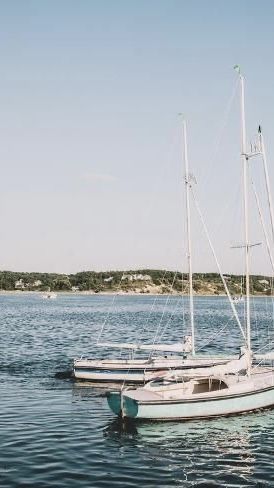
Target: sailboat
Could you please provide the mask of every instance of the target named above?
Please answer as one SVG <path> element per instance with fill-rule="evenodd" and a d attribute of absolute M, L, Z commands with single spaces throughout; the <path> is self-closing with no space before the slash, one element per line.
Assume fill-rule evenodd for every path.
<path fill-rule="evenodd" d="M 239 358 L 228 362 L 224 365 L 217 365 L 210 368 L 199 368 L 193 370 L 169 373 L 147 383 L 144 387 L 135 389 L 126 388 L 118 392 L 108 392 L 108 404 L 113 412 L 126 418 L 135 418 L 155 420 L 187 420 L 220 416 L 243 413 L 273 406 L 274 402 L 274 368 L 252 364 L 251 335 L 249 266 L 250 262 L 249 221 L 248 194 L 248 181 L 249 159 L 255 155 L 254 151 L 248 153 L 246 147 L 245 110 L 244 91 L 244 79 L 237 65 L 240 80 L 241 122 L 242 141 L 241 146 L 241 156 L 243 164 L 243 182 L 245 233 L 245 269 L 246 293 L 245 297 L 246 319 L 245 347 L 242 348 Z M 268 198 L 272 225 L 273 223 L 272 202 L 268 190 Z M 265 168 L 265 160 L 263 146 L 255 154 L 262 154 Z M 273 359 L 273 353 L 268 356 Z"/>
<path fill-rule="evenodd" d="M 244 302 L 244 298 L 242 294 L 239 296 L 233 296 L 232 299 L 234 303 L 239 303 Z"/>
<path fill-rule="evenodd" d="M 136 343 L 132 344 L 124 343 L 97 343 L 99 347 L 122 349 L 131 351 L 132 355 L 137 351 L 145 351 L 170 353 L 178 355 L 176 356 L 168 355 L 156 357 L 149 357 L 149 359 L 135 359 L 132 357 L 128 359 L 96 359 L 84 358 L 74 359 L 73 368 L 73 374 L 76 379 L 105 384 L 108 383 L 144 384 L 157 375 L 171 370 L 206 367 L 211 367 L 217 364 L 224 364 L 232 358 L 227 357 L 197 356 L 195 349 L 195 336 L 194 313 L 193 297 L 191 235 L 190 191 L 193 184 L 194 177 L 189 173 L 186 120 L 183 120 L 183 132 L 184 150 L 183 154 L 185 175 L 185 193 L 187 240 L 187 252 L 189 287 L 189 303 L 191 336 L 185 336 L 182 341 L 174 344 L 157 344 L 156 341 L 152 344 L 142 344 Z M 235 318 L 241 330 L 241 324 L 224 276 L 222 272 L 200 210 L 198 209 L 210 247 L 217 265 L 219 272 Z"/>

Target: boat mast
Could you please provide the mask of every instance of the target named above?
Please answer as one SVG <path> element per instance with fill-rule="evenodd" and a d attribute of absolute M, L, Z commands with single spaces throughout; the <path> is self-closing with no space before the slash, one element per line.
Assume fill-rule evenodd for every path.
<path fill-rule="evenodd" d="M 272 239 L 274 245 L 274 220 L 273 203 L 270 186 L 268 167 L 266 157 L 264 142 L 263 134 L 262 133 L 261 127 L 260 125 L 258 130 L 259 138 L 259 144 L 263 162 L 264 172 L 265 181 L 266 185 L 268 202 L 269 211 L 271 224 L 271 227 Z"/>
<path fill-rule="evenodd" d="M 192 355 L 195 355 L 195 341 L 194 318 L 193 291 L 192 265 L 191 227 L 190 212 L 190 196 L 191 180 L 191 176 L 189 173 L 188 155 L 187 138 L 187 133 L 186 122 L 184 118 L 183 123 L 184 154 L 185 174 L 186 198 L 186 211 L 187 233 L 187 259 L 188 263 L 189 285 L 189 298 L 190 320 L 191 329 L 192 347 Z"/>
<path fill-rule="evenodd" d="M 240 99 L 241 109 L 241 154 L 243 165 L 243 187 L 244 199 L 245 243 L 245 267 L 246 289 L 246 334 L 247 350 L 250 357 L 251 351 L 251 345 L 250 322 L 250 288 L 249 265 L 250 258 L 249 231 L 249 223 L 248 200 L 248 175 L 249 159 L 246 148 L 246 133 L 245 110 L 244 78 L 240 72 L 238 65 L 235 69 L 238 71 L 240 79 L 240 91 L 241 95 Z M 250 374 L 251 363 L 250 365 L 250 359 L 248 362 L 248 374 Z"/>

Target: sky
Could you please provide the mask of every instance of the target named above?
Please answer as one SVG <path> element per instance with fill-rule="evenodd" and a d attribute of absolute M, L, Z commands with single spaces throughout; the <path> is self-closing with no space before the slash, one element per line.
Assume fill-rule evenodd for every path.
<path fill-rule="evenodd" d="M 189 163 L 197 181 L 195 192 L 224 272 L 239 273 L 243 271 L 242 250 L 232 250 L 231 246 L 242 242 L 242 208 L 238 79 L 232 66 L 239 64 L 246 79 L 246 105 L 248 138 L 254 137 L 259 123 L 263 126 L 272 186 L 274 150 L 273 134 L 274 112 L 274 2 L 270 0 L 191 0 L 49 0 L 45 1 L 12 0 L 0 3 L 0 213 L 1 223 L 0 268 L 6 270 L 72 273 L 84 270 L 98 270 L 152 268 L 186 270 L 186 246 L 182 146 L 182 120 L 178 113 L 184 113 L 188 129 Z M 216 267 L 192 203 L 193 268 L 198 272 L 216 271 Z M 252 250 L 254 272 L 269 274 L 269 266 L 263 255 L 265 248 Z M 254 208 L 250 213 L 252 242 L 261 241 L 261 231 Z M 263 185 L 260 162 L 254 161 L 252 170 L 263 199 Z"/>

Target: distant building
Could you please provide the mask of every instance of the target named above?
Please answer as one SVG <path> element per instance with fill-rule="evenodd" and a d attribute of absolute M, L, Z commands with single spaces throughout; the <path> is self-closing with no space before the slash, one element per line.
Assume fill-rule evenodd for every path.
<path fill-rule="evenodd" d="M 142 276 L 142 280 L 145 281 L 151 281 L 152 279 L 150 275 L 140 275 Z"/>
<path fill-rule="evenodd" d="M 25 288 L 25 283 L 24 285 L 23 279 L 19 279 L 21 280 L 17 280 L 15 283 L 15 288 L 17 289 L 21 289 Z"/>
<path fill-rule="evenodd" d="M 24 279 L 20 279 L 15 282 L 15 289 L 21 289 L 32 288 L 36 288 L 42 285 L 42 281 L 41 280 L 37 280 L 32 283 L 26 282 L 26 283 L 22 280 Z"/>
<path fill-rule="evenodd" d="M 123 275 L 122 278 L 123 281 L 127 280 L 128 281 L 151 281 L 151 276 L 149 275 L 136 274 L 130 275 L 132 274 L 126 274 L 128 275 Z"/>
<path fill-rule="evenodd" d="M 123 275 L 122 277 L 122 281 L 132 281 L 133 279 L 132 275 Z"/>
<path fill-rule="evenodd" d="M 71 289 L 72 292 L 78 292 L 79 291 L 79 287 L 77 286 L 72 286 Z"/>
<path fill-rule="evenodd" d="M 259 283 L 262 284 L 269 285 L 269 281 L 264 279 L 263 280 L 259 280 Z"/>
<path fill-rule="evenodd" d="M 105 278 L 104 281 L 104 282 L 108 283 L 112 281 L 113 281 L 113 277 L 107 277 L 109 278 Z"/>
<path fill-rule="evenodd" d="M 33 282 L 32 286 L 34 287 L 38 287 L 42 285 L 42 281 L 41 280 L 37 280 Z"/>

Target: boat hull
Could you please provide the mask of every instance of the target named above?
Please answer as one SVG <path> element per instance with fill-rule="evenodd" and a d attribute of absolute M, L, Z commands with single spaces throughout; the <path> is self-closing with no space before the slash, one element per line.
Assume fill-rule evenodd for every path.
<path fill-rule="evenodd" d="M 153 375 L 163 375 L 171 370 L 176 371 L 204 367 L 211 367 L 216 364 L 222 364 L 228 361 L 228 358 L 199 358 L 195 359 L 157 359 L 146 363 L 142 361 L 134 360 L 109 361 L 105 360 L 74 360 L 74 378 L 78 380 L 85 380 L 94 383 L 104 383 L 131 384 L 142 385 L 151 380 Z"/>
<path fill-rule="evenodd" d="M 114 383 L 121 384 L 125 382 L 125 380 L 127 384 L 132 384 L 141 385 L 145 383 L 145 375 L 144 370 L 137 371 L 105 370 L 98 370 L 94 369 L 86 370 L 77 368 L 79 369 L 74 369 L 74 378 L 78 380 L 87 381 L 94 383 Z"/>
<path fill-rule="evenodd" d="M 228 397 L 219 397 L 207 399 L 187 400 L 182 401 L 178 400 L 170 400 L 166 402 L 162 400 L 151 402 L 140 402 L 126 395 L 126 392 L 122 395 L 117 392 L 115 397 L 114 392 L 110 392 L 107 396 L 109 406 L 116 415 L 121 415 L 126 418 L 136 419 L 159 420 L 180 420 L 184 421 L 205 418 L 233 415 L 271 407 L 274 405 L 274 386 L 254 392 L 246 392 L 239 395 L 231 395 Z"/>

